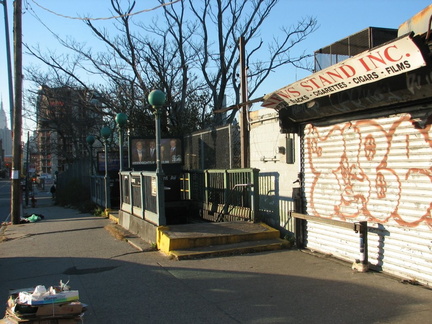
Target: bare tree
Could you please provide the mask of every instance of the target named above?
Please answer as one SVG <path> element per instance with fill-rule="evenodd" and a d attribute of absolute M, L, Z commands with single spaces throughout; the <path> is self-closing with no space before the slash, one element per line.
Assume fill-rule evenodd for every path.
<path fill-rule="evenodd" d="M 159 88 L 167 94 L 167 102 L 164 108 L 163 128 L 166 134 L 179 135 L 209 126 L 211 111 L 224 107 L 228 95 L 232 104 L 239 104 L 239 57 L 238 38 L 244 36 L 247 52 L 249 95 L 253 95 L 272 70 L 288 64 L 303 68 L 302 62 L 309 55 L 291 56 L 290 51 L 316 29 L 316 20 L 312 18 L 302 20 L 292 27 L 282 27 L 281 32 L 272 37 L 260 38 L 260 32 L 271 12 L 277 5 L 278 0 L 185 0 L 170 6 L 164 6 L 152 23 L 134 22 L 136 16 L 132 16 L 136 2 L 131 0 L 124 6 L 120 0 L 111 0 L 112 11 L 117 17 L 114 22 L 117 33 L 109 32 L 90 19 L 85 22 L 97 40 L 106 46 L 105 51 L 97 53 L 84 45 L 75 41 L 58 39 L 64 47 L 76 54 L 67 64 L 53 54 L 43 55 L 36 48 L 28 49 L 62 77 L 84 88 L 98 91 L 103 106 L 111 109 L 100 112 L 112 115 L 120 111 L 129 114 L 130 126 L 137 135 L 152 132 L 153 111 L 146 101 L 150 89 Z M 89 85 L 80 78 L 77 69 L 99 75 L 105 82 L 104 86 Z M 234 111 L 228 119 L 234 119 Z M 165 0 L 158 0 L 162 5 Z"/>
<path fill-rule="evenodd" d="M 253 95 L 272 70 L 288 64 L 307 69 L 302 63 L 309 55 L 303 54 L 297 57 L 292 57 L 289 52 L 317 28 L 317 21 L 313 18 L 307 18 L 290 27 L 282 27 L 277 35 L 265 38 L 272 40 L 266 43 L 260 35 L 261 28 L 278 2 L 277 0 L 256 0 L 252 1 L 234 0 L 203 0 L 198 5 L 196 1 L 189 0 L 189 5 L 200 26 L 200 39 L 197 51 L 202 74 L 212 93 L 214 110 L 223 108 L 228 89 L 233 88 L 232 94 L 236 97 L 234 104 L 238 104 L 240 100 L 239 81 L 237 77 L 239 72 L 239 52 L 238 41 L 240 37 L 244 37 L 247 52 L 246 63 L 248 70 L 248 88 L 249 96 Z"/>
<path fill-rule="evenodd" d="M 209 109 L 210 95 L 204 82 L 195 74 L 191 72 L 197 54 L 195 48 L 187 46 L 196 31 L 195 23 L 185 22 L 185 7 L 183 2 L 178 3 L 179 11 L 163 10 L 163 16 L 164 20 L 161 25 L 155 23 L 150 26 L 140 23 L 136 25 L 140 30 L 156 37 L 140 37 L 139 33 L 131 35 L 130 19 L 121 10 L 117 0 L 113 0 L 117 15 L 123 15 L 121 20 L 127 41 L 122 44 L 127 44 L 126 49 L 132 59 L 128 63 L 132 68 L 135 77 L 140 80 L 139 84 L 143 93 L 146 94 L 152 88 L 159 88 L 167 94 L 167 102 L 164 108 L 164 119 L 162 124 L 166 133 L 173 135 L 182 135 L 204 127 L 209 123 L 211 110 Z M 90 24 L 93 31 L 98 33 L 94 26 Z M 139 61 L 140 67 L 135 68 Z"/>

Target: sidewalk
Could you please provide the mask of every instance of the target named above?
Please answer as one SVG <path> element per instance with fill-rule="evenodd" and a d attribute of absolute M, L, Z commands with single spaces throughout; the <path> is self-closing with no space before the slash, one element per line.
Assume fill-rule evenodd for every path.
<path fill-rule="evenodd" d="M 159 252 L 149 249 L 142 252 L 126 242 L 116 239 L 104 227 L 111 224 L 110 220 L 85 214 L 80 214 L 75 210 L 53 206 L 50 200 L 40 198 L 37 208 L 24 209 L 28 213 L 32 212 L 45 215 L 41 222 L 8 226 L 5 231 L 6 241 L 0 242 L 0 302 L 6 303 L 9 290 L 40 285 L 57 285 L 61 279 L 80 292 L 80 300 L 89 306 L 84 318 L 84 323 L 298 323 L 431 323 L 432 313 L 432 291 L 423 287 L 404 284 L 398 280 L 375 272 L 359 273 L 351 271 L 351 265 L 331 258 L 293 250 L 288 250 L 205 259 L 177 261 L 171 260 Z"/>

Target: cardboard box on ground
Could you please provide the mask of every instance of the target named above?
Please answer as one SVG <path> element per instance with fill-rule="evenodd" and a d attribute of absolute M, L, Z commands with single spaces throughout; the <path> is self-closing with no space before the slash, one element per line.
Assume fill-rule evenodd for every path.
<path fill-rule="evenodd" d="M 5 316 L 0 322 L 0 324 L 28 323 L 41 324 L 54 324 L 81 323 L 83 314 L 86 310 L 87 306 L 79 301 L 79 294 L 77 290 L 69 290 L 68 286 L 60 282 L 60 286 L 52 287 L 47 291 L 44 286 L 37 286 L 35 288 L 11 290 L 7 305 Z"/>

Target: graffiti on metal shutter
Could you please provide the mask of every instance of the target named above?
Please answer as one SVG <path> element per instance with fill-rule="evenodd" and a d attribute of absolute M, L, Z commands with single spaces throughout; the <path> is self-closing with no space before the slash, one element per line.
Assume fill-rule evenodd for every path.
<path fill-rule="evenodd" d="M 416 127 L 416 123 L 409 114 L 402 114 L 395 117 L 352 121 L 326 127 L 316 127 L 310 124 L 305 127 L 305 190 L 308 214 L 328 218 L 359 221 L 364 220 L 383 224 L 391 223 L 409 227 L 415 227 L 423 223 L 432 227 L 432 132 L 430 123 L 424 128 Z"/>

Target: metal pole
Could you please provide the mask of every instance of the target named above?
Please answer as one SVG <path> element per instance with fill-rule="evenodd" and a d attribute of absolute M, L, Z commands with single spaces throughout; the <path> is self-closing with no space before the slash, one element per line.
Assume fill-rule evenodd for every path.
<path fill-rule="evenodd" d="M 248 116 L 248 105 L 246 105 L 241 108 L 241 125 L 240 129 L 241 133 L 241 167 L 245 168 L 249 167 L 249 131 L 247 118 Z M 247 87 L 246 77 L 245 56 L 245 43 L 244 37 L 239 37 L 240 61 L 240 65 L 241 95 L 241 99 L 242 103 L 248 102 Z"/>
<path fill-rule="evenodd" d="M 9 32 L 8 12 L 7 9 L 7 0 L 0 1 L 4 6 L 5 25 L 5 29 L 6 52 L 8 72 L 8 81 L 9 95 L 10 117 L 11 129 L 13 129 L 13 113 L 14 102 L 13 95 L 13 85 L 11 56 Z"/>
<path fill-rule="evenodd" d="M 123 195 L 123 180 L 121 172 L 123 171 L 123 128 L 121 125 L 119 128 L 119 156 L 120 160 L 119 169 L 119 195 L 120 193 L 119 201 L 119 205 L 120 211 L 122 207 Z"/>
<path fill-rule="evenodd" d="M 108 144 L 107 146 L 108 139 L 106 138 L 104 143 L 105 151 L 105 174 L 104 178 L 105 194 L 105 209 L 110 208 L 110 203 L 108 197 L 109 189 L 109 185 L 108 166 L 108 153 L 107 148 L 108 150 Z"/>
<path fill-rule="evenodd" d="M 161 112 L 160 111 L 160 107 L 155 107 L 155 120 L 156 150 L 156 173 L 164 175 L 163 174 L 161 159 L 161 133 L 160 120 L 160 116 Z"/>
<path fill-rule="evenodd" d="M 363 221 L 354 224 L 354 231 L 359 234 L 359 243 L 360 259 L 355 260 L 353 264 L 352 268 L 360 272 L 367 272 L 369 268 L 368 255 L 368 232 L 367 221 Z"/>
<path fill-rule="evenodd" d="M 90 145 L 90 165 L 91 169 L 90 176 L 93 176 L 94 174 L 94 168 L 93 153 L 93 147 L 94 146 Z"/>
<path fill-rule="evenodd" d="M 154 109 L 155 121 L 156 150 L 156 181 L 152 181 L 152 187 L 154 182 L 157 182 L 156 186 L 157 192 L 156 198 L 157 202 L 158 225 L 166 225 L 165 206 L 164 207 L 165 200 L 164 173 L 163 175 L 161 156 L 161 131 L 160 122 L 161 108 L 165 102 L 167 96 L 160 90 L 152 90 L 148 96 L 148 100 Z"/>
<path fill-rule="evenodd" d="M 164 179 L 164 174 L 162 169 L 161 156 L 161 136 L 160 117 L 161 111 L 160 107 L 155 107 L 155 124 L 156 146 L 156 166 L 157 188 L 157 201 L 159 220 L 159 225 L 166 225 L 165 208 L 164 209 L 165 194 L 164 190 L 165 190 L 164 182 L 163 177 Z"/>
<path fill-rule="evenodd" d="M 119 171 L 122 172 L 123 170 L 123 128 L 121 127 L 119 127 L 119 156 L 120 160 L 119 165 Z"/>
<path fill-rule="evenodd" d="M 11 214 L 12 224 L 19 224 L 21 211 L 21 190 L 20 181 L 21 159 L 21 141 L 22 119 L 22 0 L 14 0 L 14 39 L 15 87 L 15 99 L 13 119 L 13 133 L 12 166 L 11 209 Z"/>
<path fill-rule="evenodd" d="M 361 262 L 364 266 L 368 266 L 368 234 L 367 221 L 364 221 L 360 222 L 360 229 L 359 233 L 360 245 Z"/>
<path fill-rule="evenodd" d="M 90 148 L 90 178 L 90 191 L 91 201 L 94 202 L 96 202 L 95 201 L 93 197 L 96 196 L 95 187 L 94 182 L 96 181 L 94 177 L 93 178 L 94 174 L 93 157 L 93 144 L 89 144 Z"/>
<path fill-rule="evenodd" d="M 29 178 L 29 133 L 28 131 L 27 142 L 26 161 L 26 167 L 25 186 L 25 202 L 26 206 L 28 206 L 29 200 L 29 190 L 28 186 Z"/>

